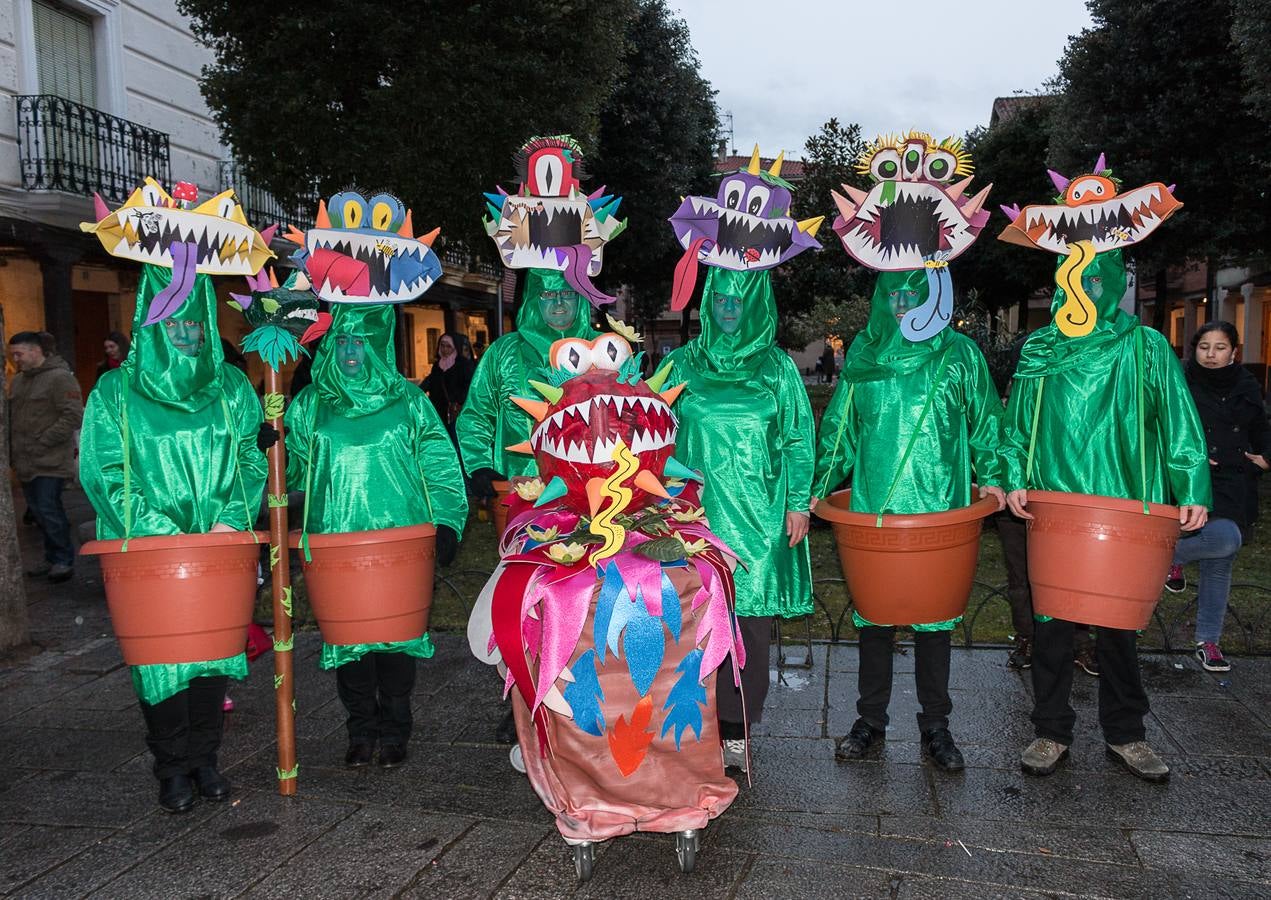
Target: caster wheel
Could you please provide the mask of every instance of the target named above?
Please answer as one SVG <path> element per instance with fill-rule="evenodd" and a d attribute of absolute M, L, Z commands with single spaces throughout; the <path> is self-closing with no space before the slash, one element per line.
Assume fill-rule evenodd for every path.
<path fill-rule="evenodd" d="M 588 882 L 591 878 L 593 873 L 594 857 L 594 844 L 590 843 L 574 845 L 574 858 L 577 877 L 580 882 Z"/>
<path fill-rule="evenodd" d="M 693 830 L 676 833 L 676 855 L 679 868 L 682 873 L 690 873 L 694 870 L 699 842 L 698 832 Z"/>

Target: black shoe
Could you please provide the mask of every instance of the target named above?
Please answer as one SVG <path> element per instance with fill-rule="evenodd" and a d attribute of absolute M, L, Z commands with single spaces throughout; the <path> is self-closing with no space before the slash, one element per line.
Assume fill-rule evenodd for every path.
<path fill-rule="evenodd" d="M 378 762 L 381 768 L 389 769 L 400 766 L 406 761 L 408 753 L 404 745 L 392 743 L 381 745 Z"/>
<path fill-rule="evenodd" d="M 374 749 L 373 744 L 359 741 L 350 743 L 345 758 L 345 766 L 352 768 L 358 768 L 368 766 L 373 761 Z"/>
<path fill-rule="evenodd" d="M 160 779 L 159 794 L 159 804 L 162 809 L 170 813 L 183 813 L 192 809 L 195 803 L 195 795 L 193 783 L 187 775 L 180 774 Z"/>
<path fill-rule="evenodd" d="M 512 711 L 509 709 L 506 714 L 500 722 L 496 729 L 495 736 L 497 742 L 502 744 L 509 745 L 517 743 L 518 739 L 515 723 Z"/>
<path fill-rule="evenodd" d="M 839 760 L 853 760 L 863 758 L 874 744 L 881 745 L 885 736 L 885 732 L 877 730 L 862 721 L 858 720 L 852 727 L 849 733 L 836 741 L 835 750 L 835 758 Z"/>
<path fill-rule="evenodd" d="M 1032 640 L 1026 637 L 1018 636 L 1015 639 L 1015 645 L 1008 655 L 1007 664 L 1009 668 L 1024 670 L 1031 668 Z"/>
<path fill-rule="evenodd" d="M 212 766 L 202 766 L 192 771 L 190 775 L 201 797 L 211 801 L 223 801 L 228 799 L 231 793 L 231 784 Z"/>
<path fill-rule="evenodd" d="M 922 752 L 932 760 L 938 768 L 948 772 L 959 772 L 965 768 L 965 761 L 947 728 L 940 728 L 922 734 Z"/>

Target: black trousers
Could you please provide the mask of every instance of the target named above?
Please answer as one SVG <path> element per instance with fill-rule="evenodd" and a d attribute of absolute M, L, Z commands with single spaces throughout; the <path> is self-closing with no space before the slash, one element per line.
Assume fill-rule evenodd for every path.
<path fill-rule="evenodd" d="M 877 731 L 884 731 L 889 723 L 887 710 L 892 690 L 894 626 L 867 626 L 860 629 L 857 711 L 860 720 Z M 915 677 L 917 696 L 922 708 L 916 717 L 922 733 L 947 727 L 952 704 L 948 688 L 951 659 L 951 631 L 915 632 Z"/>
<path fill-rule="evenodd" d="M 1007 594 L 1011 609 L 1013 628 L 1017 637 L 1032 639 L 1034 624 L 1031 591 L 1028 572 L 1027 555 L 1027 529 L 1025 521 L 1014 516 L 1008 510 L 995 514 L 994 518 L 1003 552 L 1008 581 Z"/>
<path fill-rule="evenodd" d="M 216 752 L 221 742 L 224 716 L 223 706 L 228 678 L 224 676 L 194 678 L 187 689 L 157 704 L 139 703 L 147 728 L 146 742 L 154 758 L 154 774 L 161 779 L 188 773 L 199 767 L 216 765 Z"/>
<path fill-rule="evenodd" d="M 1149 703 L 1141 681 L 1137 653 L 1137 635 L 1135 631 L 1100 627 L 1095 630 L 1095 642 L 1100 671 L 1098 700 L 1100 724 L 1105 740 L 1112 745 L 1144 740 L 1145 735 L 1144 719 L 1149 710 Z M 1072 745 L 1076 715 L 1069 701 L 1074 672 L 1072 653 L 1075 625 L 1071 622 L 1056 619 L 1035 624 L 1031 671 L 1035 702 L 1031 717 L 1037 737 L 1050 739 L 1066 745 Z"/>
<path fill-rule="evenodd" d="M 416 658 L 404 653 L 375 651 L 367 653 L 359 660 L 339 666 L 336 670 L 338 694 L 348 713 L 347 726 L 350 743 L 373 743 L 405 745 L 410 738 L 412 727 L 411 697 L 416 676 Z"/>
<path fill-rule="evenodd" d="M 737 616 L 746 656 L 746 664 L 741 671 L 741 690 L 735 685 L 731 661 L 727 661 L 716 671 L 716 693 L 717 713 L 723 739 L 739 739 L 745 736 L 745 726 L 761 722 L 763 707 L 769 687 L 769 648 L 771 640 L 772 616 Z"/>

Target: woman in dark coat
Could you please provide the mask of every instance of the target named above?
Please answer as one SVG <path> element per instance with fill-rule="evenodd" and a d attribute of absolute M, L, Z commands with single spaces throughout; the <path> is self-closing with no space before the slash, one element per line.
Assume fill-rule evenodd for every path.
<path fill-rule="evenodd" d="M 438 341 L 438 358 L 428 376 L 419 385 L 428 395 L 453 442 L 457 443 L 455 425 L 459 411 L 463 408 L 473 376 L 475 365 L 467 336 L 453 332 L 445 332 Z"/>
<path fill-rule="evenodd" d="M 1232 323 L 1217 321 L 1200 326 L 1191 343 L 1193 356 L 1184 364 L 1187 382 L 1204 427 L 1213 489 L 1213 510 L 1207 524 L 1196 533 L 1185 532 L 1176 549 L 1166 588 L 1176 592 L 1186 587 L 1182 565 L 1199 561 L 1200 575 L 1197 592 L 1195 655 L 1207 671 L 1228 671 L 1230 667 L 1218 646 L 1224 622 L 1235 556 L 1248 536 L 1258 513 L 1258 477 L 1268 469 L 1271 441 L 1261 389 L 1253 375 L 1236 361 L 1238 334 Z"/>

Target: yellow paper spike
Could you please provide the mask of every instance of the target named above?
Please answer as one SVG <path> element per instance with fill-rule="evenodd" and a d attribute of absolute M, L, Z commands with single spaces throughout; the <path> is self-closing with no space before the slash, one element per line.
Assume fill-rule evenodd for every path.
<path fill-rule="evenodd" d="M 641 469 L 631 481 L 634 485 L 647 493 L 667 499 L 670 499 L 670 495 L 656 475 L 652 472 L 646 469 Z"/>
<path fill-rule="evenodd" d="M 755 144 L 751 159 L 747 169 L 748 173 L 756 176 L 760 175 L 761 169 L 760 153 L 758 144 Z"/>
<path fill-rule="evenodd" d="M 1082 274 L 1095 258 L 1093 242 L 1082 240 L 1070 245 L 1068 256 L 1056 271 L 1055 282 L 1066 294 L 1065 302 L 1055 314 L 1055 326 L 1068 338 L 1084 337 L 1094 329 L 1098 317 L 1097 310 L 1081 284 Z"/>
<path fill-rule="evenodd" d="M 780 177 L 784 159 L 784 150 L 782 150 L 769 170 L 769 174 L 775 177 Z"/>
<path fill-rule="evenodd" d="M 682 383 L 659 393 L 662 398 L 669 406 L 673 404 L 685 387 L 685 383 Z"/>
<path fill-rule="evenodd" d="M 823 216 L 812 217 L 798 222 L 797 227 L 801 232 L 805 232 L 814 238 L 825 217 Z"/>
<path fill-rule="evenodd" d="M 523 410 L 534 418 L 536 422 L 541 422 L 546 416 L 549 408 L 549 404 L 543 401 L 528 399 L 514 396 L 509 399 Z"/>

